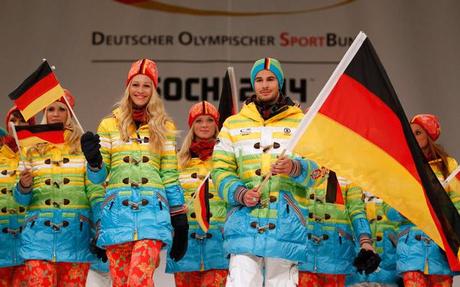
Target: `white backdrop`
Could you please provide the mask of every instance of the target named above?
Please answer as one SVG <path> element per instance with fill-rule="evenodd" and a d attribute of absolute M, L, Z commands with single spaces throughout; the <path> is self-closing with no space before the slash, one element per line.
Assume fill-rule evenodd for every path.
<path fill-rule="evenodd" d="M 408 117 L 416 113 L 428 112 L 439 115 L 442 126 L 441 142 L 452 155 L 460 159 L 460 136 L 457 125 L 460 121 L 457 86 L 460 79 L 460 58 L 458 54 L 460 43 L 460 2 L 455 0 L 428 1 L 378 0 L 371 1 L 317 0 L 297 1 L 293 0 L 215 1 L 205 0 L 183 1 L 138 1 L 138 6 L 107 0 L 90 1 L 48 0 L 31 1 L 21 0 L 1 0 L 0 5 L 0 52 L 1 76 L 0 93 L 4 98 L 0 103 L 0 116 L 4 116 L 11 103 L 6 96 L 46 58 L 56 69 L 56 73 L 63 86 L 69 88 L 76 97 L 76 112 L 84 127 L 94 131 L 101 119 L 110 112 L 113 105 L 121 96 L 130 62 L 139 58 L 146 57 L 157 60 L 161 81 L 159 86 L 168 111 L 180 129 L 186 130 L 187 109 L 196 101 L 204 98 L 216 102 L 221 86 L 221 80 L 228 66 L 234 66 L 242 95 L 247 95 L 249 71 L 254 60 L 267 56 L 276 57 L 282 62 L 288 82 L 287 92 L 304 107 L 312 102 L 345 52 L 352 38 L 361 30 L 367 34 L 373 43 L 392 81 Z M 161 3 L 171 4 L 165 11 L 157 10 Z M 252 13 L 257 15 L 244 16 L 224 15 L 234 13 Z M 222 12 L 217 16 L 211 16 L 209 10 Z M 298 13 L 279 15 L 272 14 L 289 11 Z"/>

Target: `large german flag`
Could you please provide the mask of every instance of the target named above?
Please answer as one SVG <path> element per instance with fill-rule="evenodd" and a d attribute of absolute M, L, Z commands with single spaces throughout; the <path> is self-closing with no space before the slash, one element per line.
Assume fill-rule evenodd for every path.
<path fill-rule="evenodd" d="M 196 192 L 193 203 L 195 213 L 197 222 L 203 231 L 206 232 L 209 230 L 210 211 L 209 200 L 209 182 L 210 174 L 208 174 L 201 184 Z"/>
<path fill-rule="evenodd" d="M 54 144 L 59 144 L 64 143 L 64 127 L 62 123 L 58 123 L 54 124 L 33 125 L 29 126 L 28 125 L 22 126 L 15 126 L 17 136 L 21 147 L 31 146 L 38 143 L 48 142 Z"/>
<path fill-rule="evenodd" d="M 8 95 L 10 99 L 14 100 L 15 104 L 20 111 L 26 121 L 47 106 L 57 100 L 64 95 L 64 90 L 60 85 L 49 65 L 47 61 L 44 61 L 35 72 L 34 72 L 17 88 Z"/>
<path fill-rule="evenodd" d="M 288 149 L 313 160 L 362 186 L 362 188 L 381 198 L 400 212 L 430 236 L 446 253 L 452 270 L 460 270 L 458 255 L 460 240 L 460 217 L 450 199 L 428 164 L 412 133 L 409 122 L 386 73 L 371 43 L 365 34 L 361 32 L 358 36 L 305 116 L 291 142 Z"/>

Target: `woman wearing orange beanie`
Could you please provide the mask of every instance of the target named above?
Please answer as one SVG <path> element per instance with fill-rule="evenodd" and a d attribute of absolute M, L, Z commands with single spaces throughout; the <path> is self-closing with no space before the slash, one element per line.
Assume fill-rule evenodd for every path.
<path fill-rule="evenodd" d="M 400 214 L 395 209 L 390 208 L 388 212 L 388 216 L 391 220 L 400 221 L 400 230 L 396 253 L 397 253 L 397 270 L 403 278 L 404 286 L 409 287 L 448 287 L 452 286 L 453 278 L 453 273 L 449 267 L 444 251 L 430 238 L 420 229 Z M 411 127 L 418 144 L 435 174 L 441 182 L 446 179 L 451 172 L 458 166 L 457 162 L 445 152 L 441 146 L 436 143 L 441 133 L 440 123 L 437 117 L 431 114 L 420 114 L 413 117 L 411 121 Z M 454 179 L 445 189 L 458 211 L 460 211 L 460 192 L 458 179 Z"/>
<path fill-rule="evenodd" d="M 88 171 L 90 179 L 96 183 L 108 182 L 102 213 L 101 225 L 98 245 L 107 249 L 113 286 L 153 286 L 153 274 L 159 263 L 159 254 L 162 247 L 166 245 L 170 250 L 170 256 L 177 261 L 181 259 L 187 248 L 188 226 L 183 194 L 178 178 L 176 151 L 176 133 L 174 124 L 166 112 L 163 104 L 156 90 L 158 82 L 158 72 L 156 63 L 148 59 L 143 59 L 133 63 L 129 72 L 123 97 L 114 111 L 100 123 L 97 135 L 90 132 L 84 134 L 81 141 L 83 150 L 88 162 Z"/>
<path fill-rule="evenodd" d="M 180 181 L 184 189 L 185 200 L 188 204 L 188 219 L 190 223 L 189 238 L 189 246 L 183 259 L 179 261 L 168 260 L 166 272 L 174 274 L 176 287 L 219 287 L 225 285 L 228 270 L 228 260 L 225 255 L 223 247 L 223 226 L 226 215 L 226 203 L 219 197 L 212 180 L 209 180 L 208 189 L 209 193 L 207 199 L 209 203 L 209 229 L 205 232 L 200 226 L 197 219 L 200 215 L 200 209 L 191 203 L 196 195 L 198 189 L 212 169 L 211 157 L 218 132 L 219 114 L 215 106 L 205 100 L 192 106 L 189 112 L 188 122 L 190 129 L 178 154 L 180 173 Z"/>

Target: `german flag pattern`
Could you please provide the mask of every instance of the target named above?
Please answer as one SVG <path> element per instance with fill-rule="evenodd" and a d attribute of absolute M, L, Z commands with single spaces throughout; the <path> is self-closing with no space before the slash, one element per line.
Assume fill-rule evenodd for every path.
<path fill-rule="evenodd" d="M 237 100 L 233 98 L 232 87 L 230 76 L 228 70 L 224 77 L 223 86 L 220 97 L 219 101 L 218 110 L 220 115 L 219 126 L 219 130 L 221 129 L 224 121 L 229 117 L 237 113 L 238 111 Z"/>
<path fill-rule="evenodd" d="M 17 126 L 15 127 L 19 142 L 22 147 L 32 146 L 38 143 L 48 142 L 54 144 L 60 144 L 64 143 L 64 127 L 62 123 L 58 123 L 56 124 L 33 125 L 31 126 Z"/>
<path fill-rule="evenodd" d="M 44 61 L 35 72 L 34 72 L 17 88 L 9 94 L 9 98 L 14 101 L 26 121 L 42 110 L 44 108 L 64 95 L 64 91 L 56 78 L 47 61 Z"/>
<path fill-rule="evenodd" d="M 458 252 L 460 244 L 460 217 L 452 202 L 428 164 L 413 135 L 408 120 L 386 73 L 369 39 L 362 32 L 349 50 L 318 98 L 319 107 L 315 102 L 301 124 L 303 131 L 294 137 L 300 137 L 293 150 L 333 170 L 363 187 L 366 190 L 379 197 L 396 209 L 427 233 L 446 252 L 451 268 L 459 270 Z M 311 119 L 308 128 L 306 123 Z"/>

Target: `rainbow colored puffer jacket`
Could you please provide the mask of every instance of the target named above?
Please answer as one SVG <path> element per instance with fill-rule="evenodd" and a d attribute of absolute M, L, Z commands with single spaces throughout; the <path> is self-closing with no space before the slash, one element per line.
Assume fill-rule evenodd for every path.
<path fill-rule="evenodd" d="M 101 183 L 108 180 L 105 197 L 102 207 L 101 226 L 98 242 L 99 247 L 146 239 L 160 240 L 169 246 L 172 242 L 172 228 L 170 218 L 170 207 L 182 206 L 184 202 L 183 192 L 178 179 L 175 133 L 175 126 L 169 121 L 167 125 L 167 139 L 163 147 L 157 152 L 151 151 L 148 125 L 141 125 L 137 130 L 134 125 L 130 127 L 130 139 L 126 142 L 120 138 L 119 127 L 119 109 L 115 109 L 111 116 L 101 120 L 98 130 L 101 142 L 101 151 L 103 159 L 103 168 L 98 171 L 93 171 L 88 167 L 88 172 L 90 180 L 95 183 Z"/>
<path fill-rule="evenodd" d="M 192 158 L 189 162 L 186 167 L 181 169 L 179 178 L 184 191 L 185 200 L 188 207 L 189 237 L 187 252 L 181 260 L 176 262 L 168 257 L 166 271 L 170 273 L 179 272 L 204 271 L 214 269 L 228 269 L 228 261 L 223 248 L 223 231 L 226 214 L 226 202 L 219 197 L 212 180 L 209 180 L 209 193 L 208 197 L 210 213 L 209 230 L 205 233 L 198 224 L 196 210 L 193 203 L 195 195 L 199 187 L 212 168 L 212 164 L 211 160 L 203 161 L 198 158 Z"/>
<path fill-rule="evenodd" d="M 37 145 L 26 149 L 25 154 L 27 158 L 25 162 L 26 167 L 31 168 L 34 179 L 31 192 L 24 194 L 20 192 L 18 183 L 14 191 L 14 196 L 17 202 L 27 207 L 25 226 L 21 235 L 21 242 L 20 255 L 25 259 L 32 259 L 47 260 L 55 262 L 92 262 L 96 258 L 89 252 L 89 247 L 92 236 L 91 227 L 99 218 L 100 208 L 103 198 L 104 190 L 102 186 L 93 184 L 87 179 L 85 158 L 81 152 L 71 154 L 69 144 L 51 144 L 47 143 L 39 149 Z M 24 167 L 20 162 L 19 169 Z"/>
<path fill-rule="evenodd" d="M 265 175 L 269 172 L 272 165 L 285 147 L 303 117 L 302 111 L 297 106 L 288 106 L 282 111 L 267 120 L 263 120 L 254 103 L 244 104 L 241 111 L 236 115 L 229 117 L 224 123 L 213 153 L 213 166 L 212 177 L 218 189 L 219 194 L 227 203 L 229 208 L 224 228 L 224 248 L 227 254 L 249 254 L 265 257 L 281 258 L 294 261 L 305 260 L 306 217 L 307 211 L 305 207 L 307 188 L 315 183 L 319 171 L 317 164 L 311 161 L 297 158 L 301 164 L 301 174 L 294 178 L 284 175 L 273 175 L 261 190 L 261 204 L 254 207 L 247 207 L 240 204 L 235 198 L 235 193 L 240 187 L 253 188 L 261 184 Z"/>

